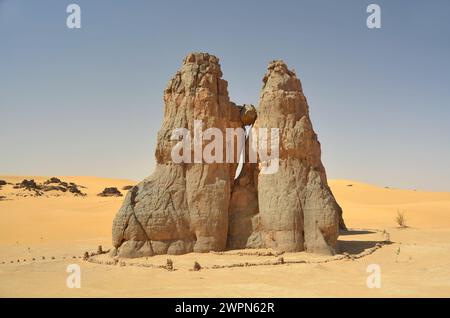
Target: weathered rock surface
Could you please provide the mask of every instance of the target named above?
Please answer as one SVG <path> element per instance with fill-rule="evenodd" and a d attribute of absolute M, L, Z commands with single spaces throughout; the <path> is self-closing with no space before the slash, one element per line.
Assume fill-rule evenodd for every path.
<path fill-rule="evenodd" d="M 18 188 L 16 189 L 23 188 L 29 190 L 37 190 L 41 189 L 41 186 L 38 185 L 34 180 L 34 179 L 29 180 L 25 179 L 22 182 L 15 185 L 14 188 Z"/>
<path fill-rule="evenodd" d="M 229 100 L 226 81 L 221 78 L 222 74 L 217 57 L 203 53 L 195 53 L 187 56 L 181 68 L 170 81 L 164 93 L 165 110 L 163 123 L 158 135 L 156 154 L 157 165 L 153 174 L 129 191 L 122 207 L 113 222 L 113 244 L 119 256 L 132 257 L 160 254 L 180 254 L 194 252 L 220 251 L 226 248 L 228 221 L 228 207 L 237 164 L 233 163 L 206 163 L 202 160 L 198 163 L 194 163 L 194 148 L 189 155 L 193 163 L 172 163 L 171 153 L 176 141 L 170 140 L 173 129 L 186 128 L 193 137 L 194 129 L 194 120 L 203 120 L 203 130 L 212 127 L 220 129 L 225 137 L 225 128 L 243 127 L 240 115 L 240 108 Z M 208 143 L 204 140 L 203 145 Z"/>
<path fill-rule="evenodd" d="M 280 251 L 304 251 L 331 254 L 335 253 L 341 210 L 327 184 L 325 170 L 321 162 L 320 144 L 310 122 L 307 103 L 296 75 L 281 61 L 272 62 L 265 77 L 258 113 L 252 105 L 237 106 L 229 100 L 226 81 L 221 78 L 222 74 L 217 58 L 204 52 L 187 55 L 181 68 L 170 81 L 164 93 L 165 110 L 163 123 L 159 132 L 155 154 L 157 163 L 154 173 L 129 191 L 113 223 L 113 255 L 124 257 L 138 257 L 159 254 L 181 254 L 191 252 L 221 251 L 227 248 L 273 248 Z M 172 140 L 171 135 L 175 129 L 186 128 L 190 137 L 194 136 L 195 120 L 203 120 L 203 131 L 208 128 L 217 128 L 226 136 L 225 129 L 249 126 L 280 129 L 279 172 L 272 174 L 263 174 L 261 168 L 266 162 L 250 163 L 248 159 L 248 138 L 246 142 L 246 161 L 238 178 L 234 180 L 237 163 L 207 163 L 203 160 L 194 162 L 195 140 L 191 149 L 181 155 L 192 158 L 192 163 L 174 163 L 171 155 L 177 141 Z M 235 147 L 235 157 L 233 162 L 238 162 L 239 150 Z M 210 140 L 203 140 L 202 149 Z"/>
<path fill-rule="evenodd" d="M 45 181 L 44 184 L 59 184 L 63 182 L 59 179 L 60 178 L 55 177 L 51 177 L 51 178 Z"/>
<path fill-rule="evenodd" d="M 98 194 L 98 196 L 105 197 L 109 197 L 113 196 L 118 197 L 122 196 L 122 193 L 115 187 L 106 187 L 102 192 Z"/>
<path fill-rule="evenodd" d="M 229 213 L 229 222 L 227 247 L 230 249 L 257 248 L 264 247 L 260 237 L 260 232 L 258 230 L 259 221 L 258 194 L 256 185 L 258 176 L 256 163 L 245 162 L 238 178 L 235 180 L 230 202 Z"/>
<path fill-rule="evenodd" d="M 254 106 L 250 104 L 244 104 L 241 108 L 241 119 L 242 123 L 246 126 L 253 125 L 257 117 L 257 112 Z"/>
<path fill-rule="evenodd" d="M 258 111 L 258 118 L 255 123 L 255 128 L 279 128 L 280 143 L 279 148 L 279 168 L 277 173 L 271 174 L 265 174 L 259 172 L 257 183 L 259 218 L 250 244 L 273 248 L 284 251 L 305 251 L 331 254 L 335 252 L 339 228 L 339 218 L 341 211 L 327 184 L 325 170 L 320 160 L 321 155 L 320 144 L 313 130 L 309 115 L 308 105 L 302 90 L 301 84 L 295 73 L 289 70 L 283 61 L 272 61 L 263 80 L 264 85 L 261 93 Z M 260 166 L 265 163 L 261 161 Z"/>

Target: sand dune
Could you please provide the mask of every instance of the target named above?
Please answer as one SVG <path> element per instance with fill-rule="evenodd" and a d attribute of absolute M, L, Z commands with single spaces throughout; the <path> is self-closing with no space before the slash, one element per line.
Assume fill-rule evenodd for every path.
<path fill-rule="evenodd" d="M 232 268 L 206 269 L 196 272 L 189 270 L 195 260 L 205 267 L 243 263 L 254 263 L 277 260 L 279 256 L 240 255 L 234 251 L 219 255 L 211 253 L 170 256 L 177 270 L 171 272 L 163 269 L 134 266 L 130 263 L 164 265 L 168 256 L 159 256 L 146 259 L 130 261 L 124 266 L 105 265 L 87 262 L 79 258 L 86 251 L 95 251 L 100 244 L 106 249 L 110 248 L 112 218 L 122 203 L 123 197 L 97 197 L 105 187 L 121 188 L 136 182 L 129 180 L 119 180 L 91 177 L 70 177 L 60 176 L 62 180 L 82 185 L 86 196 L 76 197 L 67 193 L 47 193 L 39 197 L 22 197 L 24 190 L 14 189 L 12 185 L 5 185 L 0 190 L 0 195 L 6 197 L 0 204 L 0 296 L 102 297 L 118 296 L 147 297 L 310 297 L 356 296 L 363 297 L 421 296 L 450 297 L 450 192 L 430 192 L 384 188 L 348 180 L 330 180 L 330 186 L 343 209 L 347 227 L 357 229 L 339 236 L 341 250 L 353 256 L 373 247 L 384 239 L 383 234 L 369 229 L 386 230 L 393 244 L 383 246 L 367 256 L 353 260 L 349 258 L 329 261 L 321 256 L 304 253 L 292 253 L 281 255 L 286 260 L 302 260 L 307 263 Z M 72 263 L 80 264 L 82 271 L 82 288 L 70 289 L 66 287 L 67 265 Z M 368 264 L 380 264 L 382 283 L 381 288 L 369 289 L 366 284 L 367 274 L 366 269 Z M 42 184 L 48 177 L 0 176 L 0 180 L 16 184 L 27 178 Z M 408 228 L 399 229 L 394 221 L 398 209 L 405 212 Z"/>
<path fill-rule="evenodd" d="M 408 225 L 415 228 L 450 228 L 450 192 L 430 192 L 398 189 L 382 188 L 367 184 L 346 180 L 331 180 L 330 185 L 339 202 L 343 208 L 346 215 L 346 220 L 350 227 L 366 227 L 370 226 L 381 227 L 392 227 L 397 210 L 403 211 L 406 214 Z"/>

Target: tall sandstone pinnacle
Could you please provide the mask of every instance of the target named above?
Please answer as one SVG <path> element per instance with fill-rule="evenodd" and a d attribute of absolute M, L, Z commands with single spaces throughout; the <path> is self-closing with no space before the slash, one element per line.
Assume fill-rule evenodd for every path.
<path fill-rule="evenodd" d="M 283 62 L 275 61 L 271 63 L 265 76 L 258 114 L 252 105 L 237 106 L 229 100 L 226 81 L 221 78 L 222 74 L 217 57 L 204 53 L 192 53 L 186 57 L 181 68 L 170 81 L 164 93 L 165 106 L 163 123 L 158 135 L 156 151 L 156 167 L 154 173 L 130 190 L 113 222 L 113 254 L 122 257 L 138 257 L 159 254 L 182 254 L 192 252 L 220 251 L 229 248 L 260 248 L 269 247 L 284 251 L 304 251 L 331 254 L 336 250 L 339 223 L 345 227 L 341 217 L 342 213 L 327 184 L 325 170 L 320 159 L 320 146 L 309 119 L 308 106 L 299 81 Z M 193 137 L 195 120 L 203 120 L 203 130 L 214 127 L 220 129 L 225 137 L 225 128 L 242 128 L 254 124 L 254 128 L 280 128 L 279 170 L 273 174 L 263 174 L 259 168 L 265 163 L 244 163 L 240 176 L 235 180 L 237 163 L 176 163 L 172 161 L 171 153 L 176 142 L 170 139 L 174 129 L 186 128 Z M 246 143 L 246 158 L 248 162 L 248 137 Z M 240 155 L 235 147 L 235 162 Z M 193 148 L 190 155 L 194 158 Z"/>
<path fill-rule="evenodd" d="M 325 170 L 321 160 L 321 153 L 320 144 L 313 130 L 309 115 L 307 100 L 303 94 L 301 84 L 294 72 L 289 70 L 283 61 L 274 61 L 269 64 L 268 70 L 263 79 L 263 84 L 258 111 L 258 118 L 255 123 L 255 128 L 279 128 L 279 168 L 277 173 L 271 174 L 264 174 L 259 172 L 257 183 L 259 210 L 259 222 L 255 222 L 261 235 L 262 246 L 269 247 L 285 251 L 306 251 L 325 254 L 334 254 L 336 250 L 337 239 L 339 234 L 339 219 L 342 212 L 333 195 L 327 183 Z"/>
<path fill-rule="evenodd" d="M 230 102 L 227 89 L 227 82 L 221 78 L 222 74 L 217 58 L 204 52 L 187 55 L 181 68 L 169 82 L 164 94 L 165 107 L 163 124 L 158 134 L 156 150 L 156 167 L 153 174 L 129 191 L 122 206 L 113 222 L 113 244 L 119 256 L 128 257 L 150 256 L 156 254 L 181 254 L 191 252 L 204 252 L 224 250 L 227 244 L 228 209 L 237 163 L 194 163 L 194 147 L 192 147 L 191 163 L 172 163 L 171 151 L 177 142 L 170 139 L 174 129 L 187 128 L 193 137 L 195 120 L 203 121 L 203 130 L 213 127 L 218 128 L 225 134 L 225 128 L 243 127 L 240 117 L 240 108 Z"/>

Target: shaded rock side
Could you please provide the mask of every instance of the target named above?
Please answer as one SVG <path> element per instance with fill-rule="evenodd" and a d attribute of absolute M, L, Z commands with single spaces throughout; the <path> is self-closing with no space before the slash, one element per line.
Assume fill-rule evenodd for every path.
<path fill-rule="evenodd" d="M 215 56 L 204 53 L 193 53 L 186 57 L 181 68 L 169 82 L 164 92 L 165 107 L 163 124 L 159 131 L 155 156 L 157 162 L 154 173 L 134 187 L 127 194 L 123 204 L 113 222 L 113 244 L 116 249 L 113 253 L 125 257 L 137 257 L 158 254 L 181 254 L 191 252 L 204 252 L 224 250 L 226 246 L 228 226 L 228 211 L 232 187 L 237 166 L 237 163 L 206 163 L 202 160 L 198 163 L 194 163 L 194 144 L 191 150 L 192 163 L 172 163 L 171 151 L 178 141 L 171 140 L 173 130 L 179 128 L 187 128 L 192 139 L 194 135 L 194 120 L 203 120 L 203 131 L 211 127 L 219 128 L 225 137 L 225 129 L 243 127 L 239 108 L 229 100 L 226 81 L 221 78 L 222 74 L 218 60 Z M 211 142 L 204 137 L 203 146 Z M 224 142 L 223 154 L 226 153 Z M 239 150 L 235 149 L 236 157 Z"/>
<path fill-rule="evenodd" d="M 308 102 L 303 94 L 301 84 L 294 72 L 289 70 L 283 61 L 272 61 L 269 66 L 263 80 L 263 85 L 255 128 L 279 128 L 280 141 L 279 156 L 279 171 L 271 175 L 259 172 L 257 183 L 259 214 L 259 230 L 264 246 L 284 251 L 305 251 L 329 254 L 335 254 L 341 210 L 328 186 L 324 166 L 322 165 L 320 144 L 314 131 L 309 116 Z M 260 167 L 266 163 L 260 162 Z"/>
<path fill-rule="evenodd" d="M 256 163 L 245 162 L 239 176 L 235 181 L 229 207 L 229 219 L 228 236 L 227 249 L 261 248 L 264 247 L 260 234 L 259 227 L 259 215 L 257 182 L 258 172 Z"/>

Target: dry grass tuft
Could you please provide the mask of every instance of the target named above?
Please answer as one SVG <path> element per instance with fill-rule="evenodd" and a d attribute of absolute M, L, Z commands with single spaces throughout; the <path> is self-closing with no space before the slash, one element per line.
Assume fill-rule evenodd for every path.
<path fill-rule="evenodd" d="M 395 219 L 396 222 L 400 228 L 405 228 L 407 227 L 405 213 L 399 210 L 397 210 L 397 215 Z"/>

